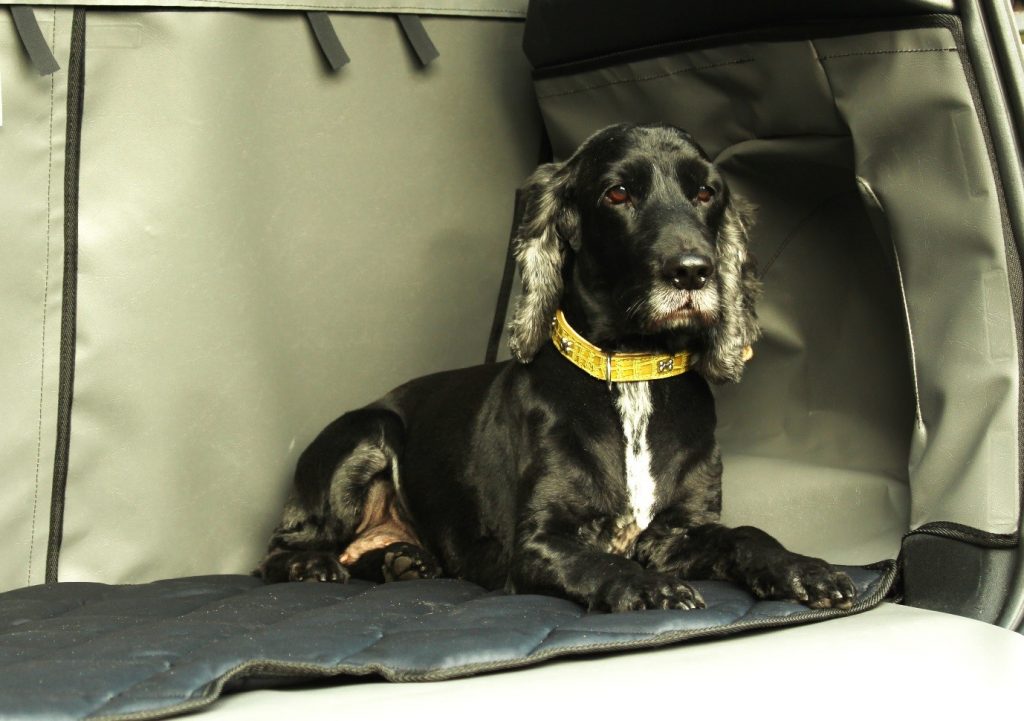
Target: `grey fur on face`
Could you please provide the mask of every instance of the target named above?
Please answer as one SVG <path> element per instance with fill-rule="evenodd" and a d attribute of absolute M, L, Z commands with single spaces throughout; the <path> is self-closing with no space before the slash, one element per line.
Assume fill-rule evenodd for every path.
<path fill-rule="evenodd" d="M 526 182 L 527 205 L 513 245 L 514 253 L 522 278 L 522 293 L 509 328 L 511 353 L 516 360 L 525 363 L 532 359 L 548 336 L 550 322 L 558 306 L 563 290 L 562 270 L 568 248 L 579 247 L 579 230 L 578 215 L 565 198 L 569 182 L 568 164 L 552 164 L 540 166 Z"/>
<path fill-rule="evenodd" d="M 719 319 L 710 329 L 710 341 L 697 360 L 697 370 L 712 382 L 740 381 L 745 365 L 745 349 L 757 340 L 761 331 L 756 319 L 755 304 L 762 288 L 748 253 L 749 236 L 747 230 L 752 221 L 753 208 L 739 198 L 732 197 L 726 210 L 717 243 L 718 258 L 717 262 L 719 285 Z"/>

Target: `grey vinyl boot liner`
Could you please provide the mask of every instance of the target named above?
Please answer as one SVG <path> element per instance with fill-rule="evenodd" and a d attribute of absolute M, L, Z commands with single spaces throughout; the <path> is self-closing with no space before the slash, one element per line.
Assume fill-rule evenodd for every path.
<path fill-rule="evenodd" d="M 708 604 L 699 611 L 640 611 L 616 614 L 588 613 L 572 602 L 552 597 L 489 592 L 474 584 L 455 580 L 414 581 L 377 585 L 357 580 L 344 584 L 299 583 L 267 585 L 252 577 L 225 575 L 166 580 L 140 585 L 65 583 L 35 586 L 0 594 L 0 718 L 149 719 L 194 710 L 213 703 L 224 690 L 303 680 L 377 674 L 391 681 L 433 681 L 531 665 L 560 656 L 628 651 L 755 630 L 791 626 L 862 612 L 879 604 L 893 586 L 896 563 L 889 560 L 871 567 L 845 567 L 858 587 L 858 601 L 851 610 L 813 609 L 791 602 L 757 600 L 734 584 L 710 581 L 694 583 Z"/>
<path fill-rule="evenodd" d="M 986 306 L 993 331 L 1011 316 L 998 223 L 997 184 L 978 163 L 984 143 L 956 57 L 955 39 L 933 28 L 888 36 L 784 44 L 704 50 L 715 57 L 672 60 L 666 68 L 592 71 L 599 77 L 543 78 L 537 87 L 557 154 L 562 154 L 597 124 L 618 121 L 622 106 L 662 114 L 695 131 L 742 191 L 762 206 L 762 255 L 777 262 L 768 283 L 800 270 L 786 227 L 805 210 L 773 223 L 768 214 L 785 206 L 768 191 L 801 190 L 781 194 L 815 208 L 824 192 L 841 200 L 833 243 L 864 236 L 877 224 L 880 247 L 908 283 L 904 293 L 891 278 L 871 278 L 893 292 L 878 303 L 888 321 L 883 350 L 899 347 L 901 353 L 870 356 L 904 358 L 904 315 L 922 353 L 905 368 L 860 369 L 844 399 L 856 409 L 864 398 L 902 399 L 898 412 L 849 413 L 860 433 L 848 434 L 840 416 L 829 417 L 836 438 L 851 439 L 875 452 L 863 455 L 816 445 L 818 469 L 871 461 L 871 468 L 853 468 L 916 489 L 910 514 L 900 505 L 891 514 L 898 532 L 942 521 L 956 521 L 1002 538 L 1017 529 L 1016 504 L 975 505 L 968 501 L 991 485 L 994 497 L 1015 499 L 1016 460 L 989 448 L 986 457 L 928 472 L 939 463 L 952 425 L 931 409 L 945 378 L 967 362 L 961 355 L 942 354 L 929 324 L 960 315 L 934 309 L 918 314 L 931 280 L 916 235 L 940 239 L 953 258 L 973 247 L 972 266 L 987 261 L 984 302 L 956 306 L 961 313 Z M 852 570 L 862 599 L 851 611 L 811 610 L 792 603 L 758 602 L 728 583 L 697 583 L 710 608 L 702 611 L 588 615 L 569 602 L 537 596 L 503 596 L 460 581 L 428 581 L 380 586 L 295 584 L 267 586 L 243 576 L 207 576 L 127 586 L 75 583 L 31 587 L 0 596 L 0 717 L 152 718 L 201 708 L 242 682 L 378 674 L 390 680 L 436 680 L 522 666 L 565 655 L 629 650 L 820 620 L 868 609 L 881 601 L 894 581 L 895 565 L 889 562 L 872 570 Z M 921 199 L 896 197 L 895 189 L 906 185 L 903 164 L 886 165 L 865 149 L 908 146 L 888 143 L 896 128 L 877 128 L 852 100 L 860 74 L 896 84 L 920 97 L 940 86 L 959 111 L 952 116 L 973 191 L 967 201 L 982 224 L 982 238 L 950 247 L 952 239 L 925 229 L 946 226 L 937 212 L 908 236 L 906 219 L 921 220 L 911 200 L 952 213 L 963 207 L 959 195 L 923 192 Z M 783 386 L 795 348 L 762 343 L 754 372 L 765 375 L 723 392 L 719 406 L 737 421 L 723 432 L 726 447 L 789 463 L 808 456 L 808 449 L 752 444 L 749 425 L 758 416 L 734 409 L 773 407 L 750 399 Z M 958 409 L 997 406 L 997 434 L 1016 441 L 1017 427 L 1009 401 L 1016 397 L 1016 353 L 1006 335 L 994 332 L 975 345 L 990 349 L 991 363 L 981 364 L 993 404 L 958 404 Z M 118 496 L 105 485 L 80 504 L 80 525 L 70 535 L 108 549 L 120 545 L 99 534 L 129 528 L 128 515 L 104 526 L 96 523 L 97 510 Z M 813 99 L 795 119 L 787 107 L 765 106 L 772 112 L 736 113 L 732 104 L 745 93 L 787 100 L 762 81 L 764 75 L 789 89 L 806 80 Z M 125 549 L 119 564 L 163 574 L 161 550 L 178 543 L 160 530 L 152 548 Z M 194 523 L 181 534 L 206 545 L 200 508 L 216 508 L 205 487 L 190 511 Z M 64 558 L 72 574 L 106 556 L 79 542 Z M 903 75 L 875 72 L 875 63 L 912 59 L 926 71 Z M 121 40 L 129 18 L 105 19 L 107 39 Z M 767 306 L 766 322 L 784 331 L 788 308 Z M 226 15 L 213 23 L 258 25 L 253 17 Z M 730 102 L 702 103 L 701 118 L 689 118 L 702 94 Z M 938 167 L 925 175 L 930 183 L 957 176 Z M 780 63 L 801 73 L 750 72 Z M 914 117 L 941 104 L 922 96 Z M 78 428 L 88 428 L 87 403 L 79 402 Z M 857 528 L 876 515 L 858 507 Z M 849 374 L 821 372 L 817 379 L 849 378 Z M 766 505 L 751 482 L 752 504 Z M 958 83 L 946 86 L 951 69 L 960 72 Z M 985 426 L 973 412 L 967 426 Z M 795 526 L 788 514 L 774 523 Z M 93 113 L 105 98 L 92 96 Z M 251 527 L 256 524 L 225 523 L 221 527 Z M 985 474 L 982 461 L 1001 472 Z M 887 436 L 890 423 L 903 430 Z M 845 518 L 852 507 L 838 502 Z M 705 109 L 718 107 L 726 120 Z M 250 546 L 219 542 L 221 548 Z M 162 498 L 149 506 L 163 511 Z M 185 486 L 153 483 L 159 489 Z"/>
<path fill-rule="evenodd" d="M 389 2 L 347 3 L 382 12 L 340 12 L 330 17 L 353 61 L 335 74 L 328 68 L 303 12 L 347 4 L 315 1 L 286 11 L 262 12 L 263 3 L 229 3 L 235 10 L 166 10 L 158 3 L 135 3 L 127 9 L 100 2 L 33 9 L 42 34 L 62 69 L 42 77 L 27 55 L 6 7 L 0 11 L 0 64 L 4 124 L 0 136 L 0 213 L 6 225 L 0 255 L 3 295 L 0 332 L 9 341 L 0 361 L 5 424 L 0 429 L 5 504 L 0 505 L 0 527 L 18 542 L 0 558 L 0 590 L 58 580 L 131 583 L 202 574 L 246 573 L 257 564 L 282 505 L 296 457 L 321 426 L 344 409 L 361 406 L 409 378 L 481 362 L 504 255 L 513 193 L 535 166 L 541 125 L 521 41 L 525 0 L 399 3 L 403 13 L 446 4 L 422 22 L 443 56 L 426 68 L 416 59 Z M 451 197 L 471 187 L 469 202 L 438 211 L 437 193 Z"/>

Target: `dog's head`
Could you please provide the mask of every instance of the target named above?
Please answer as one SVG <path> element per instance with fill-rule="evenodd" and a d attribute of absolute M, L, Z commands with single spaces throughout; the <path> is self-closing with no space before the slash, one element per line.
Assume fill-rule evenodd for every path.
<path fill-rule="evenodd" d="M 524 289 L 510 326 L 510 348 L 515 359 L 528 363 L 548 338 L 552 315 L 568 292 L 585 312 L 590 327 L 588 339 L 600 346 L 619 350 L 622 343 L 647 344 L 672 350 L 687 346 L 697 354 L 696 369 L 711 381 L 739 380 L 744 366 L 744 351 L 759 335 L 753 304 L 760 288 L 747 252 L 750 208 L 731 194 L 718 170 L 688 134 L 668 125 L 614 125 L 593 135 L 564 163 L 542 165 L 525 184 L 525 206 L 514 244 Z"/>

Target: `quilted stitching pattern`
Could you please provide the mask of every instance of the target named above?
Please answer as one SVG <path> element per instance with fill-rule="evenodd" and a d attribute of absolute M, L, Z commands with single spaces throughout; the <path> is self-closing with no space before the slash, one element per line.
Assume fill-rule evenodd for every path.
<path fill-rule="evenodd" d="M 346 584 L 266 584 L 246 576 L 207 576 L 125 586 L 73 583 L 29 587 L 0 595 L 0 715 L 33 718 L 148 718 L 211 704 L 227 683 L 256 678 L 379 674 L 391 680 L 433 680 L 521 666 L 564 654 L 640 648 L 745 630 L 813 621 L 864 610 L 879 603 L 891 584 L 895 567 L 891 562 L 872 569 L 846 568 L 858 586 L 860 602 L 850 611 L 810 610 L 794 603 L 759 601 L 733 585 L 717 582 L 696 582 L 709 607 L 698 611 L 650 611 L 616 614 L 590 614 L 571 602 L 550 597 L 489 592 L 467 582 L 448 580 L 416 581 L 378 585 L 356 581 Z"/>

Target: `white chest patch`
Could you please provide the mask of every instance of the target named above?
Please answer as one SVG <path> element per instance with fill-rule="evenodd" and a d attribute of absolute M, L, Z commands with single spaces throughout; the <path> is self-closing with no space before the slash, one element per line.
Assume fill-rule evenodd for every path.
<path fill-rule="evenodd" d="M 650 390 L 648 382 L 625 382 L 616 385 L 617 395 L 615 402 L 620 416 L 625 438 L 625 466 L 628 501 L 635 520 L 641 531 L 650 524 L 655 497 L 655 484 L 651 471 L 651 454 L 647 439 L 648 424 L 653 410 Z"/>

